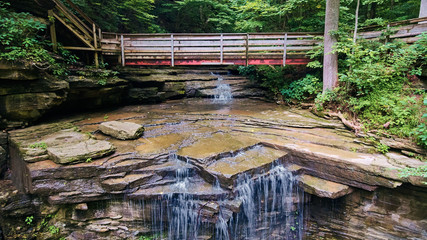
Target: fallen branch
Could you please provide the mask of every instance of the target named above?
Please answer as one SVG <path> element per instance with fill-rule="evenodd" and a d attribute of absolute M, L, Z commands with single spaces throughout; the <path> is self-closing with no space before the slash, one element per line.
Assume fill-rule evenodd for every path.
<path fill-rule="evenodd" d="M 352 121 L 345 118 L 341 112 L 329 112 L 326 114 L 332 117 L 338 117 L 346 127 L 354 131 L 356 135 L 360 135 L 359 134 L 361 131 L 361 124 L 355 121 Z"/>

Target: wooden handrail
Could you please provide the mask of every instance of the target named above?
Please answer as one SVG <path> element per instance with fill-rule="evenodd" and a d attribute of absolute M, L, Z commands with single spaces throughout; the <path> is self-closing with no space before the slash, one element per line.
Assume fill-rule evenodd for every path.
<path fill-rule="evenodd" d="M 89 22 L 89 24 L 93 25 L 93 24 L 98 28 L 99 28 L 97 24 L 88 16 L 77 6 L 71 1 L 70 0 L 66 0 L 67 3 L 82 16 L 85 20 Z"/>
<path fill-rule="evenodd" d="M 359 31 L 366 31 L 372 29 L 379 28 L 387 26 L 393 27 L 397 26 L 401 26 L 401 25 L 417 23 L 427 21 L 427 17 L 424 17 L 420 18 L 416 18 L 404 20 L 394 22 L 390 22 L 385 25 L 373 25 L 359 28 Z"/>
<path fill-rule="evenodd" d="M 90 27 L 86 24 L 72 12 L 60 1 L 58 0 L 53 0 L 56 4 L 56 8 L 62 12 L 66 17 L 72 21 L 77 25 L 81 25 L 79 27 L 85 28 L 88 33 L 92 31 Z M 88 34 L 89 36 L 92 34 Z"/>

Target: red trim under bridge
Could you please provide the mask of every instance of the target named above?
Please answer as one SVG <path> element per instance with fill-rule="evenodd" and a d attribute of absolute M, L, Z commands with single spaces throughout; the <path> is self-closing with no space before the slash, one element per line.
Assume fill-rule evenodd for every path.
<path fill-rule="evenodd" d="M 103 55 L 116 55 L 120 63 L 124 66 L 147 66 L 166 65 L 170 66 L 189 65 L 300 65 L 304 65 L 311 61 L 306 55 L 306 53 L 321 42 L 314 37 L 323 35 L 320 33 L 265 33 L 235 34 L 229 33 L 207 34 L 129 34 L 103 33 L 101 44 Z"/>

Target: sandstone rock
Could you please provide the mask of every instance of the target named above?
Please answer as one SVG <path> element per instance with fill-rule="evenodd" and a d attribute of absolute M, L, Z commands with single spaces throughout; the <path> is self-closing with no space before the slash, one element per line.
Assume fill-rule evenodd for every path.
<path fill-rule="evenodd" d="M 341 184 L 325 180 L 315 177 L 308 175 L 304 174 L 299 176 L 299 181 L 305 192 L 321 197 L 324 197 L 333 199 L 341 197 L 351 193 L 354 190 L 348 186 Z"/>
<path fill-rule="evenodd" d="M 3 173 L 7 168 L 7 154 L 5 150 L 0 145 L 0 180 L 3 175 Z"/>
<path fill-rule="evenodd" d="M 40 77 L 39 72 L 38 70 L 33 67 L 32 66 L 17 62 L 14 62 L 0 61 L 0 79 L 11 80 L 25 81 L 28 80 L 35 80 L 39 78 Z"/>
<path fill-rule="evenodd" d="M 105 122 L 99 125 L 99 128 L 102 133 L 106 134 L 118 139 L 125 140 L 136 139 L 140 137 L 143 133 L 144 129 L 144 127 L 138 124 L 133 123 L 129 122 L 109 121 L 110 122 Z"/>
<path fill-rule="evenodd" d="M 106 189 L 110 191 L 119 191 L 125 189 L 126 187 L 133 188 L 142 184 L 143 184 L 150 179 L 153 175 L 154 174 L 130 174 L 122 178 L 111 178 L 106 180 L 102 182 L 102 186 Z"/>
<path fill-rule="evenodd" d="M 391 148 L 396 149 L 409 151 L 421 154 L 427 154 L 426 150 L 418 146 L 414 143 L 405 139 L 400 139 L 382 138 L 380 141 L 381 143 L 390 147 Z"/>
<path fill-rule="evenodd" d="M 165 100 L 164 96 L 158 92 L 158 87 L 150 87 L 148 88 L 130 88 L 128 91 L 128 101 L 131 103 L 154 103 L 159 102 Z"/>
<path fill-rule="evenodd" d="M 72 164 L 80 162 L 84 162 L 88 159 L 94 159 L 102 157 L 113 153 L 115 150 L 114 146 L 110 143 L 106 141 L 101 141 L 90 139 L 85 141 L 65 146 L 65 145 L 50 147 L 47 148 L 47 152 L 54 162 L 61 164 Z"/>

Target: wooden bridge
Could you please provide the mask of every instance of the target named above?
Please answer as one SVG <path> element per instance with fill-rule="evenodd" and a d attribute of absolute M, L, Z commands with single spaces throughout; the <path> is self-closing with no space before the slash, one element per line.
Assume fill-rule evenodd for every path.
<path fill-rule="evenodd" d="M 181 65 L 197 65 L 210 64 L 239 65 L 263 65 L 308 64 L 309 60 L 306 56 L 306 52 L 312 49 L 312 47 L 320 42 L 314 37 L 323 35 L 320 33 L 262 33 L 240 34 L 222 33 L 224 34 L 127 34 L 103 33 L 103 38 L 101 41 L 103 54 L 119 54 L 122 65 L 168 65 L 172 66 Z"/>
<path fill-rule="evenodd" d="M 38 1 L 50 1 L 52 7 L 48 12 L 49 16 L 56 19 L 75 35 L 79 39 L 83 46 L 65 46 L 66 49 L 84 51 L 92 51 L 94 55 L 95 65 L 98 65 L 98 56 L 115 56 L 117 60 L 122 66 L 151 65 L 168 65 L 173 66 L 184 65 L 288 65 L 307 64 L 310 60 L 306 53 L 322 42 L 315 37 L 323 36 L 323 33 L 237 33 L 197 34 L 126 34 L 102 32 L 99 26 L 69 0 L 65 0 L 65 4 L 59 0 L 35 0 Z M 409 43 L 417 40 L 420 33 L 427 32 L 427 18 L 414 19 L 391 23 L 390 27 L 400 26 L 395 34 L 391 35 L 390 39 L 402 39 Z M 378 38 L 383 32 L 366 28 L 362 30 L 358 37 L 370 39 Z M 57 47 L 55 24 L 51 24 L 50 31 L 54 49 Z"/>

